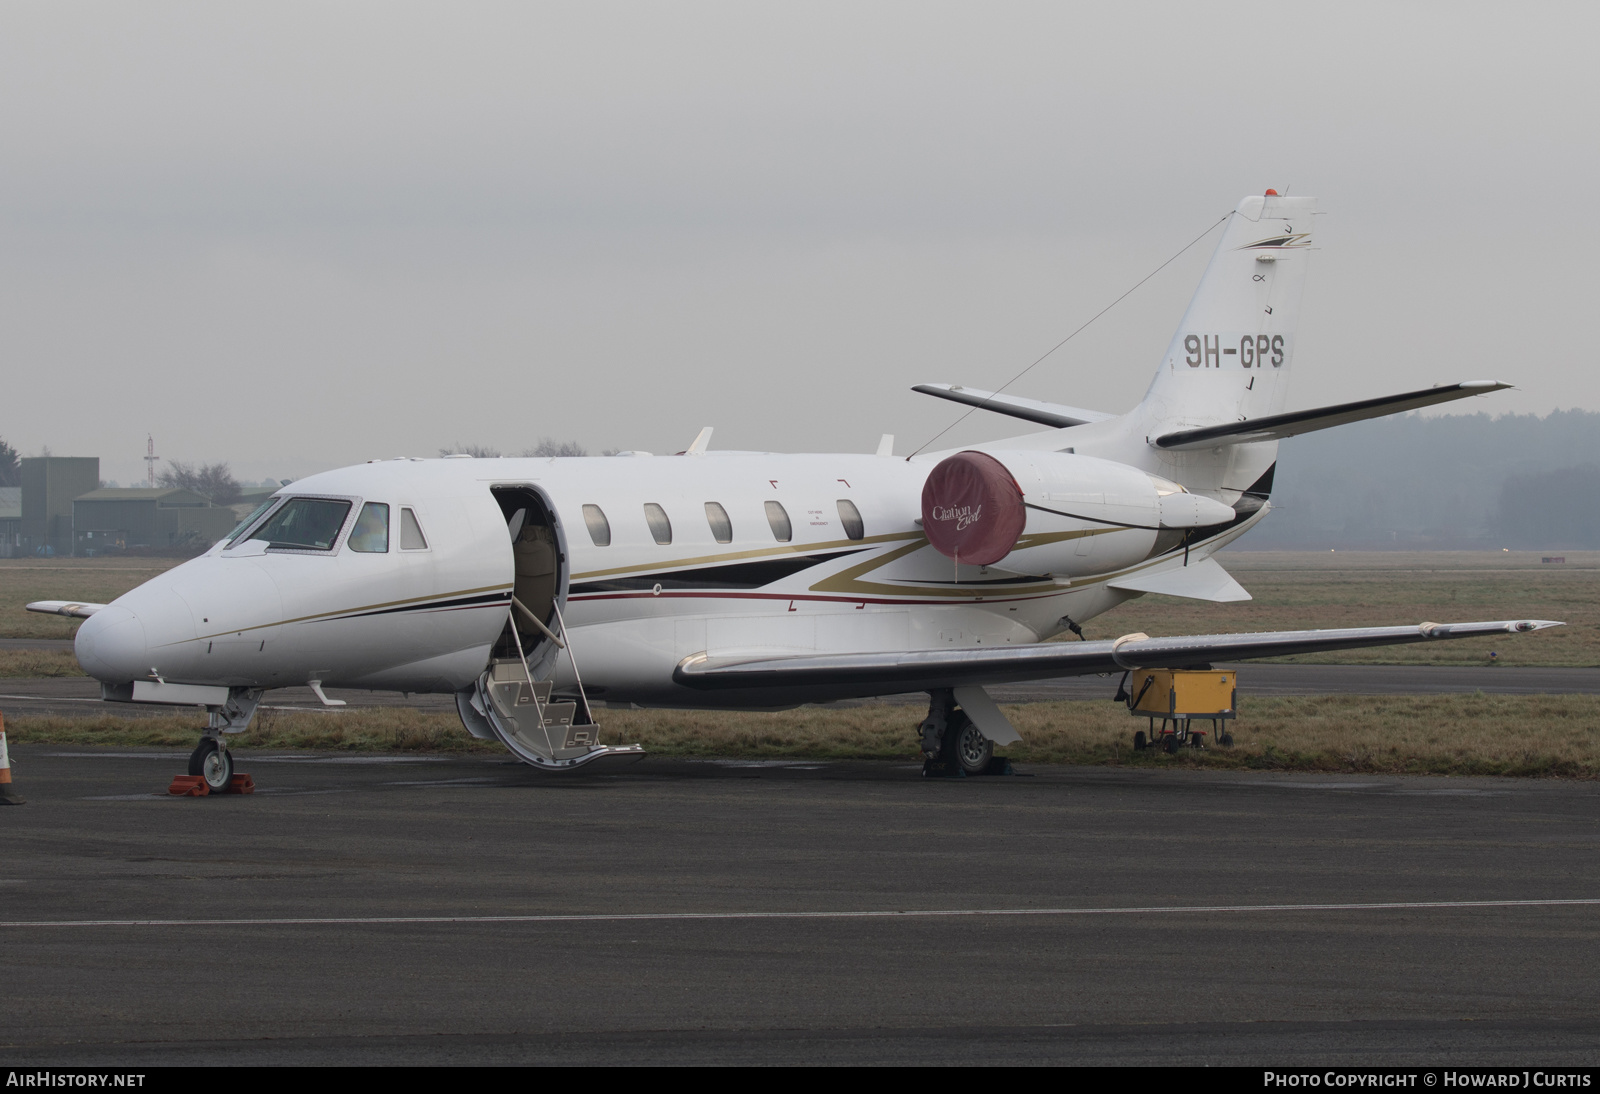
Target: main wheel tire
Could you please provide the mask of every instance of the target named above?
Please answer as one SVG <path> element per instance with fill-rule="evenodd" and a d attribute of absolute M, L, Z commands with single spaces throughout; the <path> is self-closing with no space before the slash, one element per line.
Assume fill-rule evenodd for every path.
<path fill-rule="evenodd" d="M 233 766 L 231 753 L 220 745 L 214 738 L 207 737 L 201 741 L 191 755 L 188 768 L 190 776 L 201 776 L 205 781 L 210 794 L 225 793 L 231 781 Z"/>
<path fill-rule="evenodd" d="M 969 776 L 984 773 L 993 755 L 993 744 L 964 714 L 953 719 L 944 734 L 942 758 L 957 765 Z"/>
<path fill-rule="evenodd" d="M 1145 731 L 1136 731 L 1133 741 L 1133 748 L 1136 750 L 1146 750 L 1148 742 Z"/>

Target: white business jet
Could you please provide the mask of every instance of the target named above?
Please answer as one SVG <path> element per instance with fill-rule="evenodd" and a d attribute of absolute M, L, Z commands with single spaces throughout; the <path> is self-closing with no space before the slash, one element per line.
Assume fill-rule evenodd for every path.
<path fill-rule="evenodd" d="M 1225 602 L 1249 597 L 1211 556 L 1265 518 L 1280 438 L 1505 388 L 1500 382 L 1459 383 L 1335 406 L 1285 412 L 1296 320 L 1312 235 L 1315 199 L 1267 194 L 1241 200 L 1142 402 L 1120 416 L 941 384 L 916 389 L 1048 428 L 966 449 L 897 459 L 887 436 L 874 455 L 710 452 L 708 428 L 678 457 L 396 459 L 318 474 L 286 486 L 223 542 L 106 605 L 51 601 L 28 607 L 82 618 L 75 655 L 110 701 L 205 706 L 210 721 L 190 768 L 220 790 L 233 772 L 225 735 L 245 730 L 266 690 L 306 684 L 327 704 L 325 687 L 452 693 L 466 730 L 545 770 L 570 769 L 638 747 L 601 744 L 594 710 L 602 705 L 756 709 L 923 690 L 932 700 L 919 732 L 926 756 L 973 773 L 986 769 L 994 747 L 1021 740 L 984 689 L 1004 682 L 1527 631 L 1558 624 L 1535 620 L 1063 642 L 1045 641 L 1145 592 Z"/>

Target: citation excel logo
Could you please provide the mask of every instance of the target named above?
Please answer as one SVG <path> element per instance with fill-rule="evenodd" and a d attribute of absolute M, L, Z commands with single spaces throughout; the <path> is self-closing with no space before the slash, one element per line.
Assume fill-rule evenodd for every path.
<path fill-rule="evenodd" d="M 1310 246 L 1311 233 L 1295 233 L 1291 231 L 1242 245 L 1238 249 L 1269 248 L 1302 248 Z"/>
<path fill-rule="evenodd" d="M 957 508 L 941 506 L 933 506 L 932 517 L 938 522 L 956 521 L 956 530 L 961 531 L 980 520 L 982 505 L 976 507 L 968 506 Z"/>

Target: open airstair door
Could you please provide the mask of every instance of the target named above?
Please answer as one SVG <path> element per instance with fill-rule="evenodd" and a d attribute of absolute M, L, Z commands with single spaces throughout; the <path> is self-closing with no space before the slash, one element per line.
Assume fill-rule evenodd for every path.
<path fill-rule="evenodd" d="M 457 705 L 463 721 L 475 735 L 498 739 L 522 761 L 544 769 L 571 769 L 606 755 L 641 753 L 640 746 L 606 747 L 599 742 L 599 729 L 583 691 L 577 653 L 572 649 L 563 618 L 569 583 L 568 551 L 564 533 L 554 507 L 540 489 L 532 485 L 494 486 L 492 491 L 506 520 L 511 549 L 513 596 L 505 627 L 475 688 L 457 694 Z M 571 666 L 575 689 L 570 696 L 553 695 L 553 679 L 564 657 Z"/>

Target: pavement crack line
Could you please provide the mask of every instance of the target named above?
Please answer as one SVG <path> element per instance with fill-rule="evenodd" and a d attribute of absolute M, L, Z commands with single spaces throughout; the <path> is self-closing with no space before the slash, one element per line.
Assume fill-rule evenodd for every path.
<path fill-rule="evenodd" d="M 1600 898 L 1559 899 L 1177 906 L 1050 908 L 846 910 L 828 911 L 736 911 L 427 916 L 202 918 L 172 919 L 30 920 L 0 921 L 0 928 L 95 928 L 134 927 L 384 925 L 664 922 L 706 920 L 848 920 L 981 917 L 1058 917 L 1166 914 L 1398 911 L 1440 909 L 1502 909 L 1600 905 Z"/>

